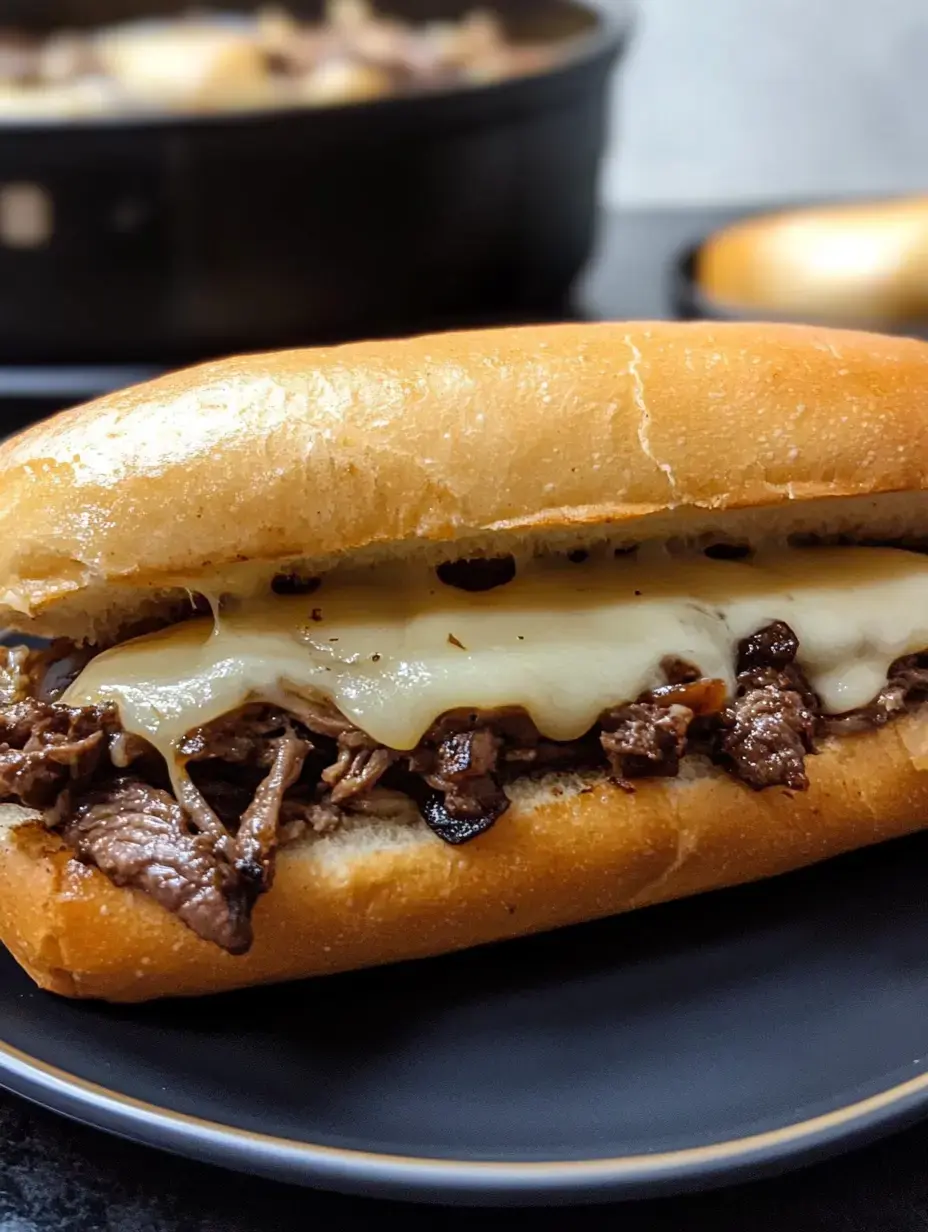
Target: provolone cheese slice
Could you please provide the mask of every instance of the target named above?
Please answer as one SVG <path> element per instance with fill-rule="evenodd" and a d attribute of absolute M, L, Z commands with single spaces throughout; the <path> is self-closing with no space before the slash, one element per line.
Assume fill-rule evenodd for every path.
<path fill-rule="evenodd" d="M 800 639 L 799 662 L 829 713 L 862 707 L 878 693 L 894 658 L 928 648 L 928 558 L 896 549 L 846 548 L 783 551 L 740 563 L 697 557 L 607 557 L 578 564 L 543 557 L 521 569 L 513 582 L 484 593 L 469 593 L 443 585 L 432 570 L 401 571 L 394 565 L 351 576 L 330 575 L 313 595 L 232 600 L 215 621 L 196 620 L 118 646 L 93 659 L 64 696 L 70 705 L 116 703 L 126 729 L 148 739 L 167 756 L 188 731 L 254 699 L 286 704 L 287 693 L 326 698 L 373 738 L 396 749 L 411 749 L 439 715 L 454 708 L 524 707 L 544 735 L 557 740 L 575 739 L 591 728 L 605 708 L 634 698 L 664 680 L 660 661 L 678 656 L 732 687 L 737 642 L 775 620 L 787 621 Z"/>

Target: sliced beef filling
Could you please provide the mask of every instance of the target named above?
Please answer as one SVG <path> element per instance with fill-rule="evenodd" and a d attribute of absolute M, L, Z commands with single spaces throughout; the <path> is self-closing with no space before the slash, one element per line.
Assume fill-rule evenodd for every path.
<path fill-rule="evenodd" d="M 187 814 L 169 792 L 128 776 L 100 783 L 79 800 L 71 817 L 63 825 L 60 833 L 83 861 L 96 865 L 117 885 L 141 889 L 182 920 L 201 937 L 233 953 L 245 953 L 251 942 L 249 887 L 238 877 L 232 863 L 218 855 L 211 836 L 195 830 Z"/>
<path fill-rule="evenodd" d="M 245 759 L 265 771 L 252 792 L 238 796 L 235 806 L 214 811 L 203 794 L 200 805 L 191 809 L 185 790 L 186 809 L 169 792 L 130 775 L 104 781 L 77 797 L 72 814 L 61 825 L 61 834 L 83 860 L 95 864 L 118 885 L 140 888 L 187 923 L 197 934 L 233 953 L 244 953 L 251 945 L 250 911 L 257 896 L 271 887 L 280 832 L 279 819 L 285 793 L 297 781 L 311 744 L 297 732 L 287 716 L 263 707 L 261 713 L 242 717 L 240 735 L 229 744 L 226 726 L 217 727 L 215 750 L 208 750 L 207 728 L 190 738 L 205 758 L 211 751 L 234 754 L 227 764 L 234 768 Z M 212 785 L 236 786 L 213 772 Z"/>
<path fill-rule="evenodd" d="M 57 648 L 41 653 L 22 648 L 0 649 L 0 795 L 45 811 L 46 825 L 57 830 L 79 858 L 100 868 L 115 884 L 142 889 L 203 937 L 236 954 L 251 945 L 250 908 L 272 882 L 277 847 L 306 831 L 327 832 L 355 813 L 403 823 L 420 815 L 445 842 L 460 843 L 487 829 L 509 806 L 505 783 L 526 773 L 608 767 L 624 786 L 643 776 L 674 776 L 687 752 L 705 753 L 753 789 L 779 786 L 799 791 L 806 786 L 805 760 L 819 735 L 877 727 L 928 698 L 928 656 L 905 656 L 892 665 L 885 687 L 870 705 L 845 716 L 825 716 L 795 661 L 799 643 L 789 626 L 776 621 L 738 645 L 736 696 L 728 699 L 723 682 L 700 678 L 698 667 L 675 658 L 663 661 L 666 684 L 603 714 L 600 723 L 582 739 L 561 743 L 544 738 L 522 710 L 456 711 L 442 716 L 412 752 L 387 749 L 362 732 L 329 704 L 293 698 L 286 709 L 251 704 L 189 734 L 181 745 L 174 797 L 164 762 L 145 741 L 123 731 L 113 708 L 69 708 L 54 701 L 82 661 Z"/>

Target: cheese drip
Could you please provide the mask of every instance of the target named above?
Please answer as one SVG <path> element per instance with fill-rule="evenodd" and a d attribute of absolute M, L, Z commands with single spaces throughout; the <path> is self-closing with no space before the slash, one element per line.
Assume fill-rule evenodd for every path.
<path fill-rule="evenodd" d="M 384 745 L 411 749 L 440 714 L 455 708 L 524 707 L 544 735 L 557 740 L 575 739 L 590 729 L 604 710 L 664 681 L 660 663 L 666 655 L 682 658 L 733 689 L 737 642 L 777 619 L 789 623 L 800 640 L 798 659 L 828 713 L 864 706 L 879 692 L 894 658 L 928 648 L 928 558 L 897 549 L 846 548 L 787 550 L 740 562 L 694 557 L 611 557 L 574 564 L 559 558 L 540 558 L 521 569 L 513 581 L 489 592 L 471 593 L 444 586 L 431 570 L 384 567 L 357 575 L 330 575 L 313 595 L 233 599 L 215 620 L 194 620 L 115 647 L 92 660 L 62 698 L 69 706 L 116 703 L 125 729 L 147 739 L 173 763 L 177 744 L 188 731 L 253 700 L 286 706 L 288 694 L 327 698 L 350 720 Z"/>

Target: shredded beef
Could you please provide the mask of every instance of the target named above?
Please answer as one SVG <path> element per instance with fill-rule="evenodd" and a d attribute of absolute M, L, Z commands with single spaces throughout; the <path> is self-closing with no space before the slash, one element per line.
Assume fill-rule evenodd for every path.
<path fill-rule="evenodd" d="M 391 767 L 401 762 L 440 795 L 430 811 L 439 821 L 443 838 L 450 832 L 443 818 L 468 823 L 466 828 L 473 835 L 477 824 L 486 829 L 508 806 L 508 800 L 498 781 L 497 768 L 502 740 L 483 716 L 475 727 L 477 717 L 460 711 L 442 717 L 410 755 L 388 749 L 351 724 L 328 703 L 301 699 L 293 704 L 296 715 L 310 731 L 335 740 L 336 759 L 322 771 L 321 780 L 329 789 L 328 804 L 346 807 L 374 790 Z M 528 728 L 534 735 L 533 761 L 542 742 L 530 720 L 501 712 L 496 722 L 515 729 L 523 741 L 529 742 Z"/>
<path fill-rule="evenodd" d="M 819 712 L 814 695 L 793 661 L 798 649 L 798 640 L 787 624 L 776 622 L 741 642 L 738 651 L 738 687 L 736 696 L 720 715 L 719 759 L 730 766 L 740 779 L 757 790 L 773 786 L 785 786 L 795 791 L 808 787 L 804 757 L 813 750 Z"/>
<path fill-rule="evenodd" d="M 349 799 L 339 806 L 333 803 L 327 794 L 320 795 L 302 788 L 287 794 L 282 803 L 280 814 L 281 830 L 280 845 L 292 840 L 309 830 L 319 833 L 329 833 L 353 817 L 373 816 L 383 820 L 405 823 L 413 823 L 421 818 L 418 806 L 407 792 L 376 786 L 363 793 Z"/>
<path fill-rule="evenodd" d="M 687 731 L 694 715 L 689 708 L 679 705 L 661 706 L 643 701 L 614 709 L 602 717 L 603 730 L 600 740 L 614 774 L 621 780 L 642 776 L 672 776 L 678 774 L 680 758 L 685 748 Z"/>
<path fill-rule="evenodd" d="M 251 888 L 238 877 L 234 868 L 217 853 L 210 837 L 193 829 L 184 810 L 169 793 L 133 778 L 123 777 L 102 784 L 81 799 L 61 833 L 82 860 L 97 866 L 117 885 L 141 889 L 182 920 L 200 936 L 235 954 L 248 950 L 252 939 L 249 911 L 252 900 Z"/>
<path fill-rule="evenodd" d="M 286 827 L 290 838 L 298 837 L 308 829 L 318 833 L 327 833 L 337 828 L 343 820 L 344 811 L 327 799 L 318 800 L 311 797 L 289 796 L 283 801 L 280 816 L 282 826 Z"/>
<path fill-rule="evenodd" d="M 276 754 L 276 748 L 268 738 L 278 735 L 290 726 L 290 718 L 279 709 L 260 705 L 249 705 L 190 732 L 180 744 L 180 752 L 187 761 L 196 762 L 208 759 L 217 759 L 227 763 L 267 766 L 272 763 Z"/>
<path fill-rule="evenodd" d="M 435 773 L 424 776 L 427 783 L 443 794 L 442 809 L 450 818 L 486 828 L 508 808 L 509 801 L 494 773 L 497 758 L 498 740 L 488 728 L 482 728 L 450 737 L 439 746 Z"/>
<path fill-rule="evenodd" d="M 358 729 L 353 728 L 339 733 L 337 740 L 338 757 L 336 761 L 322 772 L 321 779 L 331 790 L 331 802 L 337 805 L 374 788 L 398 754 L 382 746 Z"/>
<path fill-rule="evenodd" d="M 273 878 L 273 860 L 278 838 L 278 818 L 285 793 L 298 779 L 308 747 L 288 723 L 287 729 L 273 741 L 273 760 L 266 778 L 260 783 L 252 801 L 241 817 L 234 842 L 234 864 L 236 871 L 255 895 L 268 890 Z"/>
<path fill-rule="evenodd" d="M 202 767 L 195 765 L 188 767 L 196 788 L 225 828 L 233 830 L 253 799 L 258 786 L 253 775 L 242 778 L 236 772 L 237 767 L 223 764 L 215 765 L 207 762 Z"/>
<path fill-rule="evenodd" d="M 698 666 L 673 657 L 661 662 L 666 683 L 606 712 L 584 738 L 560 743 L 544 737 L 523 709 L 452 711 L 441 716 L 413 750 L 388 749 L 363 732 L 327 701 L 289 696 L 285 708 L 251 704 L 187 734 L 172 776 L 174 798 L 163 760 L 147 742 L 122 730 L 114 708 L 69 708 L 54 700 L 83 658 L 60 646 L 39 652 L 20 647 L 0 651 L 0 796 L 44 810 L 47 826 L 58 829 L 80 859 L 98 866 L 114 883 L 146 891 L 201 936 L 237 954 L 251 942 L 250 912 L 256 897 L 272 885 L 276 848 L 309 832 L 324 833 L 364 815 L 403 824 L 421 817 L 444 842 L 462 844 L 490 827 L 510 806 L 505 784 L 526 773 L 608 766 L 621 783 L 644 776 L 673 776 L 687 752 L 706 753 L 751 788 L 807 786 L 805 763 L 819 735 L 876 727 L 928 698 L 928 654 L 907 656 L 893 664 L 885 686 L 871 704 L 846 715 L 826 716 L 796 662 L 799 641 L 786 623 L 774 621 L 738 644 L 735 697 L 728 697 L 725 682 L 701 677 Z"/>
<path fill-rule="evenodd" d="M 295 768 L 283 775 L 290 786 L 299 776 L 303 763 L 314 747 L 304 732 L 297 732 L 290 717 L 280 709 L 264 705 L 248 705 L 192 732 L 181 742 L 180 753 L 185 759 L 185 772 L 178 784 L 184 802 L 200 828 L 212 832 L 227 846 L 221 827 L 236 829 L 240 837 L 247 816 L 250 824 L 255 820 L 250 808 L 259 800 L 271 799 L 270 810 L 275 826 L 283 796 L 275 787 L 268 798 L 267 793 L 283 772 L 282 749 L 290 750 L 286 755 Z"/>
<path fill-rule="evenodd" d="M 228 830 L 183 766 L 177 766 L 172 781 L 178 801 L 184 809 L 197 830 L 210 838 L 216 849 L 227 858 L 231 858 L 232 840 Z"/>
<path fill-rule="evenodd" d="M 117 726 L 116 712 L 92 708 L 73 709 L 26 698 L 0 708 L 0 798 L 16 798 L 29 808 L 49 808 L 65 788 L 89 779 L 97 768 L 106 749 L 106 728 Z"/>
<path fill-rule="evenodd" d="M 310 731 L 316 734 L 334 739 L 340 735 L 357 729 L 328 701 L 317 701 L 294 694 L 289 694 L 287 700 L 288 711 Z"/>
<path fill-rule="evenodd" d="M 78 796 L 71 817 L 64 823 L 61 833 L 82 859 L 95 864 L 117 884 L 142 889 L 178 916 L 202 937 L 234 953 L 244 952 L 251 944 L 250 909 L 256 897 L 269 888 L 273 878 L 273 862 L 279 835 L 278 819 L 284 795 L 299 776 L 308 746 L 287 722 L 284 731 L 269 742 L 270 767 L 231 833 L 205 801 L 191 809 L 190 803 L 197 790 L 191 780 L 182 805 L 167 792 L 134 777 L 122 776 Z"/>
<path fill-rule="evenodd" d="M 349 801 L 345 810 L 348 815 L 366 815 L 406 823 L 415 822 L 420 816 L 416 803 L 406 792 L 377 786 Z"/>

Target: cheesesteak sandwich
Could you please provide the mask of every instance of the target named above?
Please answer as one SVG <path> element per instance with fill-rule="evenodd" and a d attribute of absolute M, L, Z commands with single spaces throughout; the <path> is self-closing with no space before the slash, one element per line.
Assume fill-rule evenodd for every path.
<path fill-rule="evenodd" d="M 68 995 L 124 1000 L 199 993 L 439 953 L 772 875 L 928 825 L 928 346 L 906 340 L 797 327 L 656 324 L 568 326 L 473 333 L 231 359 L 161 379 L 43 422 L 0 447 L 0 622 L 36 640 L 0 651 L 0 937 L 40 986 Z"/>

